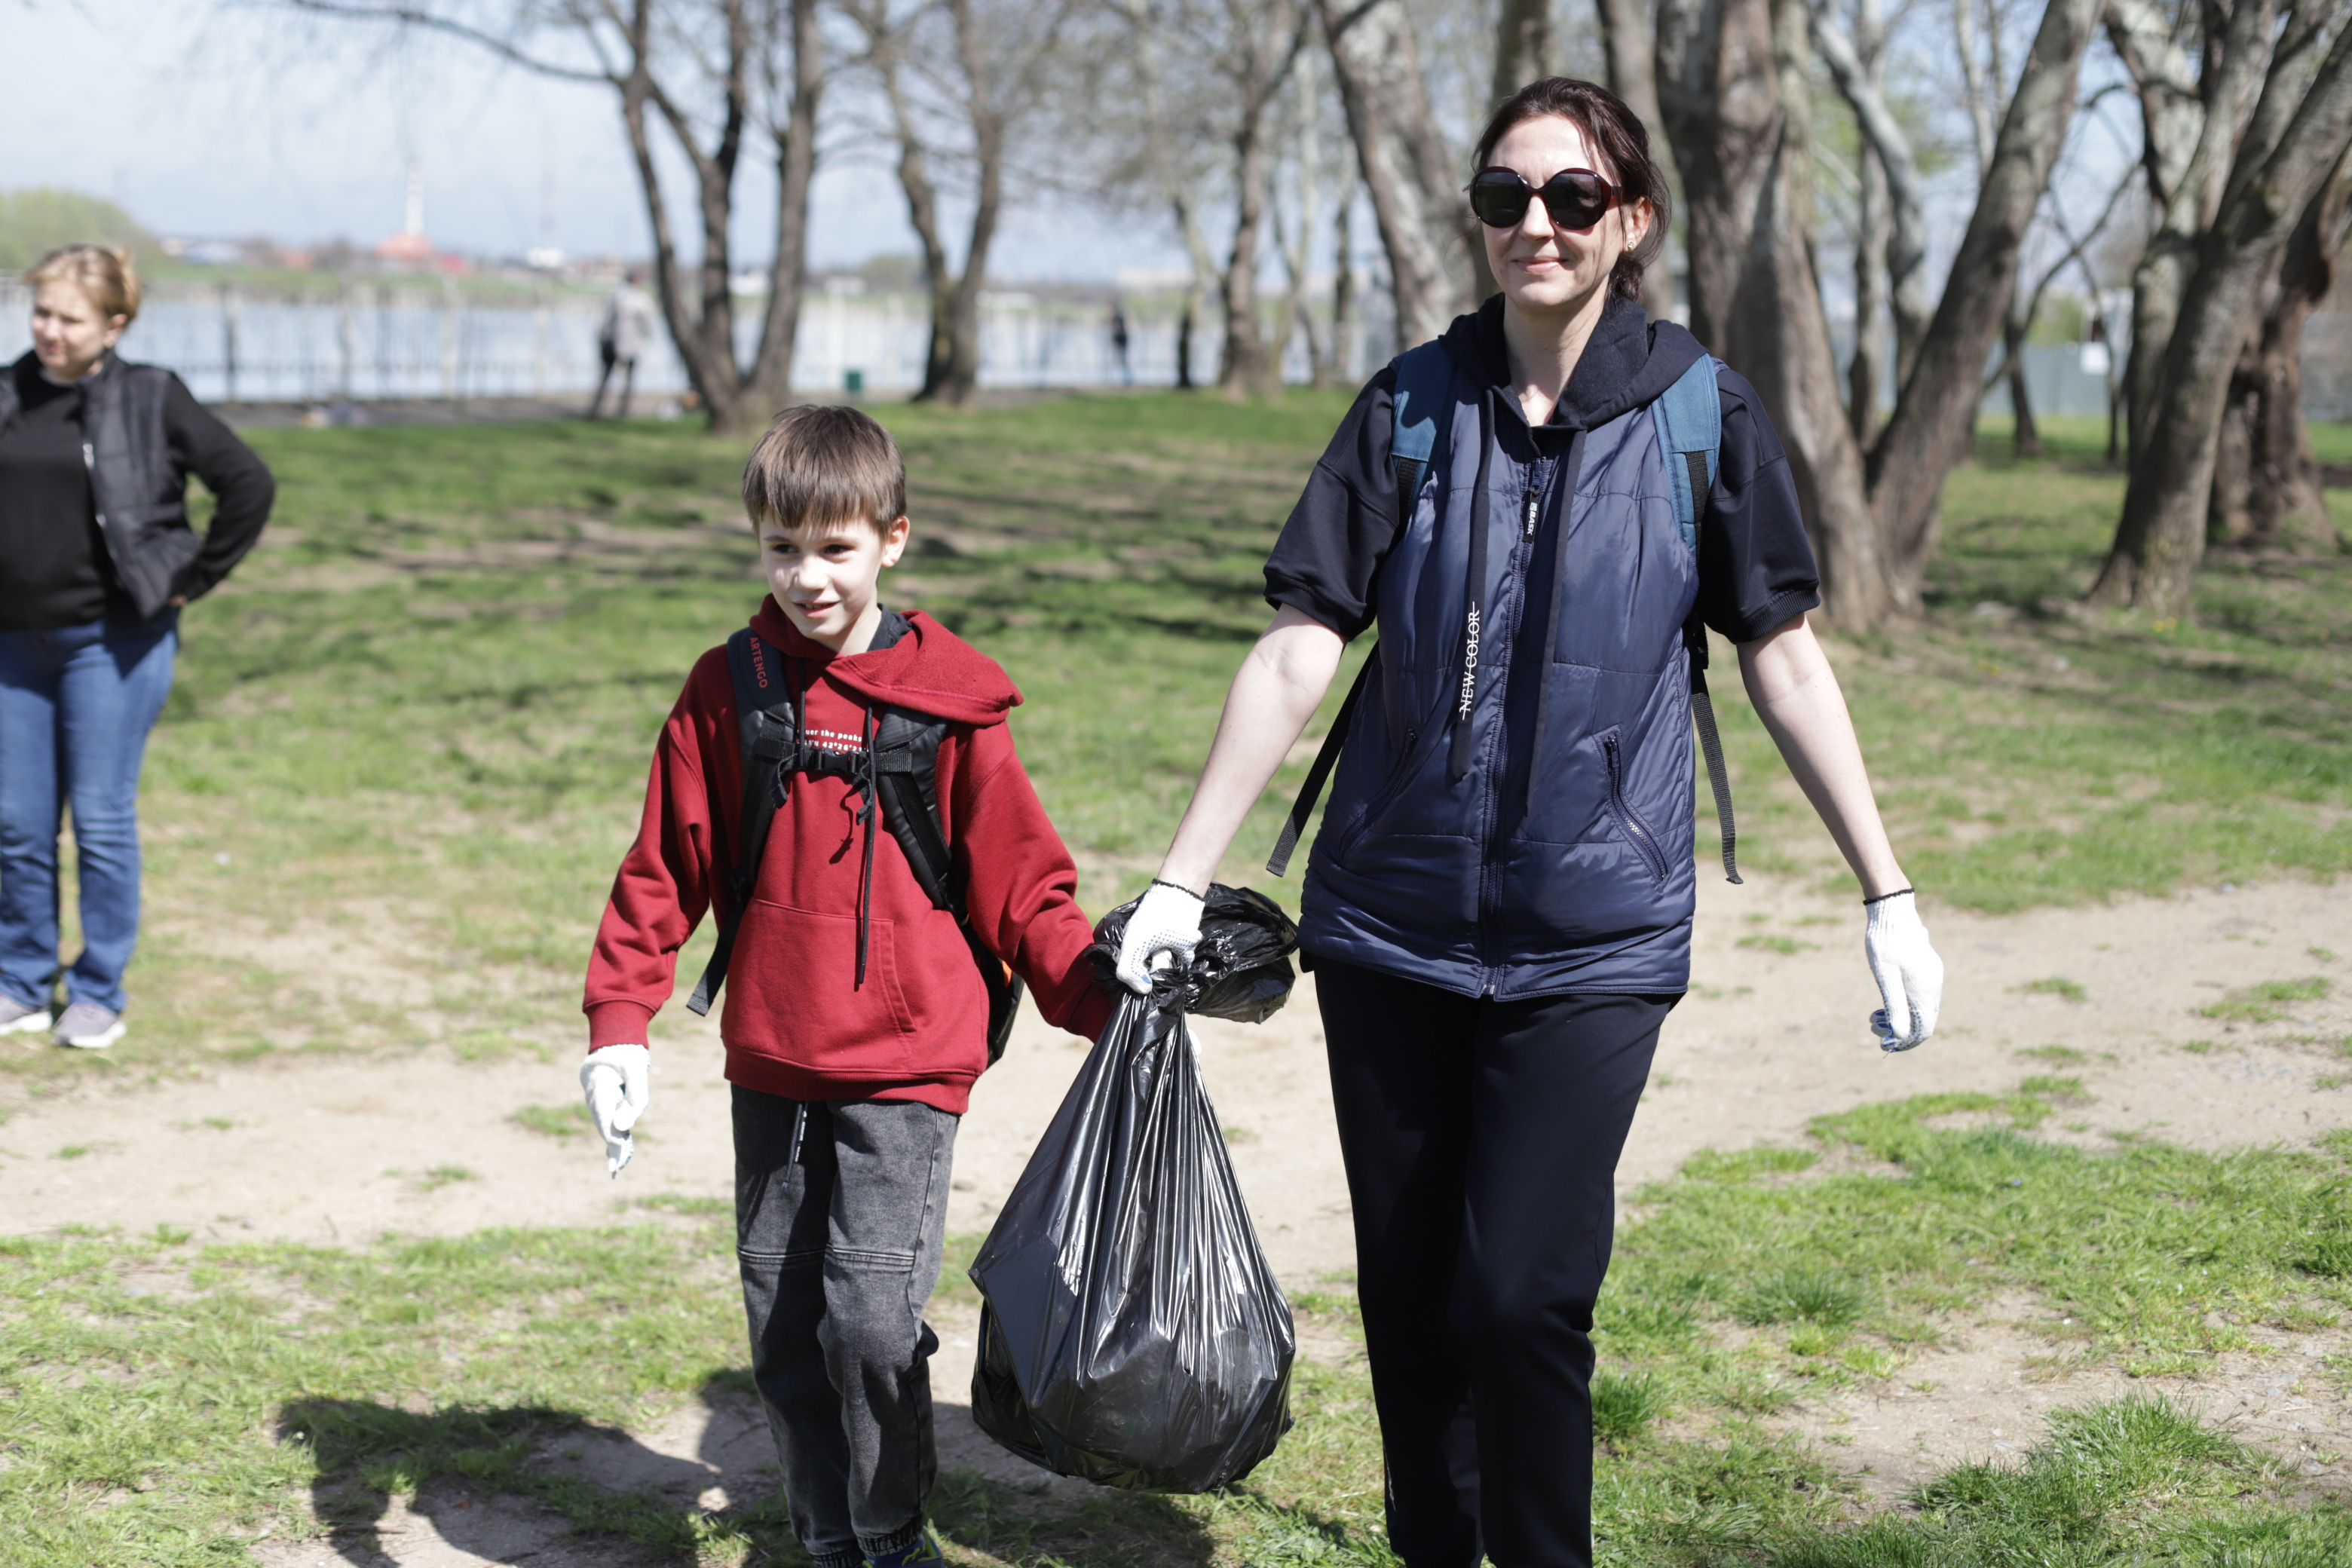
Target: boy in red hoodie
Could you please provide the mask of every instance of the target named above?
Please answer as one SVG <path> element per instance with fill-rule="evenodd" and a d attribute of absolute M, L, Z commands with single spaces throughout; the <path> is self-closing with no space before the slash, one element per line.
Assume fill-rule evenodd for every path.
<path fill-rule="evenodd" d="M 748 462 L 742 490 L 772 592 L 751 619 L 751 668 L 776 706 L 797 700 L 801 741 L 763 798 L 781 797 L 746 900 L 734 895 L 744 780 L 734 682 L 725 647 L 699 658 L 657 742 L 639 835 L 619 869 L 590 964 L 585 998 L 592 1047 L 581 1077 L 616 1176 L 647 1100 L 649 1021 L 674 988 L 676 955 L 709 907 L 735 925 L 720 1026 L 732 1098 L 740 1262 L 756 1382 L 767 1408 L 796 1533 L 815 1568 L 894 1567 L 940 1561 L 922 1510 L 935 1471 L 927 1360 L 939 1342 L 919 1315 L 940 1272 L 952 1142 L 971 1085 L 988 1061 L 989 993 L 955 913 L 934 906 L 874 798 L 871 741 L 886 708 L 948 721 L 936 758 L 936 799 L 972 933 L 1027 984 L 1047 1020 L 1085 1037 L 1098 1034 L 1110 1007 L 1084 957 L 1093 932 L 1075 900 L 1076 869 L 1020 764 L 1003 720 L 1022 698 L 998 665 L 920 613 L 887 611 L 877 598 L 879 573 L 898 561 L 908 541 L 903 458 L 878 423 L 852 407 L 800 407 L 780 416 Z"/>

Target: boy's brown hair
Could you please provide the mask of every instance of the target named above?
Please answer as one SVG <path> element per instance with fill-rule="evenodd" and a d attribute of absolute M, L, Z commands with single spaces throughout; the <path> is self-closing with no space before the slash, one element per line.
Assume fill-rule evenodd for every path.
<path fill-rule="evenodd" d="M 906 512 L 905 461 L 894 440 L 879 423 L 859 409 L 845 405 L 802 405 L 782 411 L 761 437 L 747 463 L 740 493 L 754 531 L 773 523 L 791 531 L 809 526 L 855 522 L 882 531 Z"/>

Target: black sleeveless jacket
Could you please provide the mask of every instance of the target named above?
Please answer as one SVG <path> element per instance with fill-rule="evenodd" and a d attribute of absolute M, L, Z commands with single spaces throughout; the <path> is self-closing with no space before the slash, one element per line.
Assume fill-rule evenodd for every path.
<path fill-rule="evenodd" d="M 127 363 L 109 353 L 97 371 L 83 380 L 84 458 L 89 472 L 96 518 L 117 580 L 142 619 L 152 619 L 175 595 L 204 586 L 183 582 L 205 544 L 190 526 L 186 503 L 186 473 L 174 455 L 166 426 L 165 405 L 173 375 L 163 367 Z M 18 403 L 14 376 L 0 374 L 0 428 L 16 416 Z"/>

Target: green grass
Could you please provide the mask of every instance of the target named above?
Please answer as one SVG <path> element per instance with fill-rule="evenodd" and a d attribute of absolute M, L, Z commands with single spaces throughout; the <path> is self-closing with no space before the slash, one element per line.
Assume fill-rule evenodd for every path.
<path fill-rule="evenodd" d="M 593 1121 L 583 1103 L 571 1102 L 559 1106 L 530 1106 L 515 1111 L 509 1119 L 530 1130 L 558 1139 L 569 1139 L 593 1128 Z"/>
<path fill-rule="evenodd" d="M 649 743 L 688 667 L 757 602 L 732 489 L 745 444 L 651 424 L 262 432 L 282 500 L 266 548 L 186 620 L 181 679 L 150 751 L 145 799 L 151 921 L 132 979 L 135 1028 L 112 1052 L 12 1051 L 0 1063 L 36 1093 L 58 1075 L 154 1076 L 287 1052 L 443 1047 L 467 1061 L 577 1045 L 579 970 L 612 869 L 633 828 Z M 1881 1383 L 2000 1294 L 2030 1298 L 2051 1359 L 2167 1375 L 2261 1345 L 2254 1328 L 2314 1331 L 2352 1309 L 2346 1146 L 2205 1155 L 2147 1141 L 2096 1153 L 2033 1134 L 2079 1080 L 2044 1077 L 2009 1096 L 1943 1095 L 1822 1118 L 1815 1146 L 1704 1155 L 1640 1195 L 1601 1312 L 1600 1524 L 1612 1564 L 2294 1564 L 2347 1556 L 2344 1515 L 2307 1503 L 2262 1457 L 2146 1401 L 2083 1414 L 2012 1471 L 1953 1471 L 1897 1514 L 1872 1514 L 1825 1456 L 1764 1423 L 1808 1394 Z M 435 1474 L 528 1497 L 675 1563 L 791 1553 L 772 1500 L 711 1517 L 563 1479 L 533 1457 L 585 1421 L 628 1426 L 698 1392 L 744 1382 L 724 1203 L 659 1194 L 660 1226 L 331 1248 L 194 1247 L 179 1233 L 0 1242 L 1 1564 L 239 1563 L 238 1531 L 362 1521 Z M 2054 458 L 2019 465 L 1988 437 L 1949 485 L 1924 622 L 1836 655 L 1907 870 L 1939 900 L 1995 911 L 2288 870 L 2330 877 L 2352 864 L 2352 560 L 2212 563 L 2189 625 L 2074 615 L 2121 499 L 2084 426 L 2050 421 Z M 1014 732 L 1098 911 L 1140 886 L 1181 810 L 1237 658 L 1264 617 L 1257 568 L 1343 400 L 1307 395 L 1265 406 L 1149 395 L 972 412 L 884 408 L 909 455 L 917 541 L 888 596 L 931 609 L 1003 661 L 1028 695 Z M 962 1553 L 1009 1562 L 1356 1563 L 1389 1568 L 1377 1531 L 1379 1456 L 1360 1368 L 1302 1366 L 1298 1429 L 1249 1486 L 1212 1500 L 1101 1497 L 1051 1517 L 973 1478 L 949 1478 L 939 1515 Z M 1732 680 L 1717 682 L 1750 865 L 1836 889 L 1844 876 Z M 2231 993 L 2214 1016 L 2267 1022 L 2326 992 L 2319 976 Z M 1291 765 L 1253 816 L 1224 875 L 1247 882 L 1304 766 Z M 528 1107 L 517 1120 L 551 1136 L 576 1136 L 577 1112 Z M 273 969 L 268 938 L 299 931 L 310 957 Z M 1350 1330 L 1350 1296 L 1318 1289 L 1313 1312 Z M 2055 976 L 2028 988 L 2079 1002 L 2082 987 Z"/>
<path fill-rule="evenodd" d="M 2254 1023 L 2274 1022 L 2288 1016 L 2286 1004 L 2322 999 L 2330 994 L 2331 983 L 2324 977 L 2313 976 L 2300 979 L 2273 981 L 2231 991 L 2221 1001 L 2200 1010 L 2201 1016 L 2219 1020 Z"/>
<path fill-rule="evenodd" d="M 467 1060 L 573 1044 L 579 969 L 614 864 L 633 828 L 650 741 L 694 658 L 741 622 L 760 595 L 733 492 L 745 446 L 671 422 L 257 431 L 281 483 L 278 516 L 261 551 L 186 619 L 180 679 L 150 751 L 144 797 L 151 918 L 134 973 L 135 1028 L 110 1053 L 11 1052 L 0 1068 L 12 1075 L 141 1075 L 286 1052 L 445 1045 Z M 2088 581 L 2120 500 L 2120 479 L 2098 466 L 2093 431 L 2053 421 L 2053 458 L 2016 464 L 1992 432 L 1950 482 L 1926 621 L 1898 636 L 1845 644 L 1839 664 L 1906 868 L 1938 900 L 1998 910 L 2289 868 L 2332 876 L 2352 858 L 2352 558 L 2277 566 L 2218 558 L 2205 574 L 2195 623 L 2174 627 L 2046 612 Z M 1239 655 L 1265 617 L 1259 566 L 1345 399 L 1305 393 L 1263 406 L 1166 395 L 1066 398 L 976 412 L 882 407 L 909 457 L 914 543 L 887 595 L 934 612 L 1003 661 L 1029 698 L 1013 728 L 1042 795 L 1079 859 L 1087 907 L 1108 909 L 1145 881 L 1182 806 Z M 1737 688 L 1717 682 L 1750 865 L 1843 888 L 1845 875 Z M 1251 816 L 1223 874 L 1297 896 L 1255 869 L 1304 770 L 1288 765 Z M 267 939 L 299 928 L 351 959 L 275 965 Z M 1796 952 L 1800 938 L 1758 933 L 1751 946 Z M 680 958 L 698 969 L 707 931 Z"/>
<path fill-rule="evenodd" d="M 2352 1140 L 2217 1156 L 2145 1141 L 2096 1153 L 2033 1138 L 2047 1104 L 2028 1093 L 1899 1100 L 1819 1120 L 1815 1146 L 1706 1155 L 1639 1194 L 1597 1319 L 1598 1529 L 1612 1568 L 1835 1564 L 2274 1564 L 2341 1561 L 2352 1519 L 2309 1498 L 2288 1463 L 2152 1396 L 2064 1412 L 2019 1467 L 1949 1469 L 1895 1510 L 1865 1500 L 1833 1459 L 1761 1422 L 1800 1399 L 1885 1383 L 1995 1297 L 2022 1292 L 2053 1363 L 2100 1357 L 2147 1374 L 2205 1369 L 2219 1351 L 2259 1352 L 2252 1328 L 2310 1332 L 2352 1308 Z M 0 1239 L 0 1360 L 12 1406 L 0 1479 L 0 1564 L 230 1564 L 264 1526 L 278 1537 L 367 1522 L 437 1476 L 545 1503 L 593 1542 L 632 1543 L 667 1563 L 796 1561 L 777 1500 L 745 1497 L 719 1514 L 594 1489 L 548 1460 L 588 1426 L 639 1427 L 691 1396 L 746 1391 L 730 1227 L 721 1203 L 650 1198 L 683 1220 L 591 1231 L 507 1230 L 352 1249 L 191 1244 L 184 1233 Z M 963 1564 L 1391 1563 L 1380 1536 L 1378 1444 L 1360 1360 L 1298 1366 L 1296 1430 L 1243 1487 L 1201 1500 L 1097 1493 L 1062 1511 L 970 1475 L 945 1478 L 935 1513 Z M 1301 1314 L 1359 1333 L 1344 1279 L 1299 1297 Z M 980 1238 L 953 1237 L 941 1297 L 970 1302 L 959 1270 Z"/>

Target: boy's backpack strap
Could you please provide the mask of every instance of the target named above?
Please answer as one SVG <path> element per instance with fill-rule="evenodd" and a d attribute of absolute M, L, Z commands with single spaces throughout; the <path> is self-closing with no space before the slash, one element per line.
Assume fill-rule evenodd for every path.
<path fill-rule="evenodd" d="M 1405 352 L 1395 359 L 1391 451 L 1398 497 L 1397 527 L 1400 532 L 1410 523 L 1423 478 L 1433 455 L 1440 416 L 1449 404 L 1454 366 L 1441 342 L 1433 340 Z M 1378 658 L 1377 642 L 1351 685 L 1296 799 L 1265 869 L 1273 876 L 1282 877 L 1344 746 L 1352 717 Z"/>
<path fill-rule="evenodd" d="M 721 919 L 712 957 L 687 1005 L 692 1013 L 706 1015 L 724 982 L 743 910 L 753 890 L 776 811 L 783 805 L 792 775 L 803 768 L 799 697 L 782 655 L 748 626 L 733 634 L 727 647 L 744 766 L 737 859 L 729 875 L 730 900 Z M 989 993 L 990 1012 L 988 1041 L 991 1064 L 1002 1055 L 1024 988 L 1023 982 L 982 944 L 971 926 L 938 800 L 937 755 L 949 729 L 948 721 L 893 706 L 881 712 L 871 746 L 872 779 L 884 822 L 899 844 L 916 880 L 934 907 L 955 915 Z M 905 617 L 887 610 L 871 647 L 887 648 L 909 628 Z"/>
<path fill-rule="evenodd" d="M 961 890 L 944 831 L 937 797 L 937 754 L 948 731 L 946 722 L 895 707 L 884 710 L 874 741 L 874 769 L 886 824 L 898 842 L 919 886 L 937 910 L 956 910 L 961 908 Z"/>
<path fill-rule="evenodd" d="M 1717 378 L 1718 361 L 1704 353 L 1651 405 L 1681 534 L 1696 560 L 1698 551 L 1698 523 L 1707 506 L 1719 466 L 1722 428 L 1720 397 Z M 1682 629 L 1690 675 L 1691 707 L 1717 808 L 1725 870 L 1729 882 L 1741 884 L 1736 863 L 1737 832 L 1730 791 L 1705 674 L 1708 660 L 1706 629 L 1696 604 Z"/>
<path fill-rule="evenodd" d="M 705 1016 L 726 975 L 734 939 L 758 872 L 776 809 L 782 803 L 785 763 L 798 757 L 800 726 L 783 658 L 749 626 L 733 633 L 726 647 L 738 721 L 742 765 L 741 804 L 736 837 L 739 856 L 729 872 L 730 898 L 721 917 L 712 955 L 687 1005 L 690 1012 Z"/>
<path fill-rule="evenodd" d="M 874 742 L 874 775 L 885 822 L 899 844 L 916 879 L 935 908 L 954 913 L 989 993 L 988 1060 L 992 1064 L 1003 1055 L 1025 984 L 984 946 L 971 925 L 964 900 L 963 878 L 955 865 L 938 800 L 937 758 L 949 729 L 947 721 L 895 707 L 884 710 Z"/>

